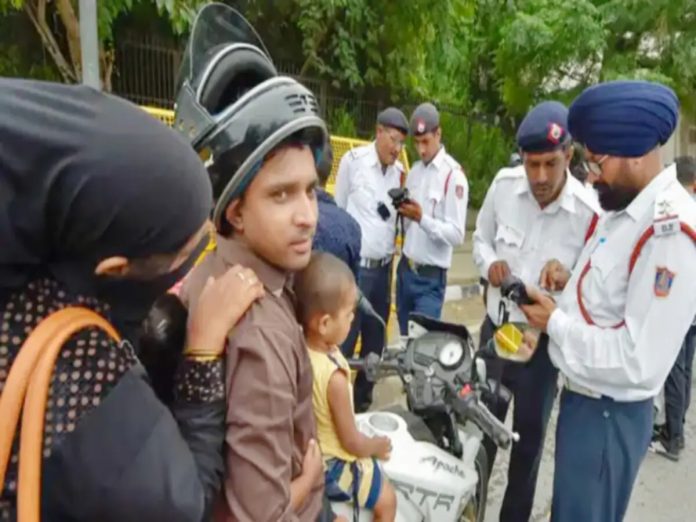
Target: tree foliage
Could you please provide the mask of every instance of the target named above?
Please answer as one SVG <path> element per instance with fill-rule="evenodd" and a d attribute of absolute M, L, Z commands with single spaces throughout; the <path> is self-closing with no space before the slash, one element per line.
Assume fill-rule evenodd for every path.
<path fill-rule="evenodd" d="M 256 27 L 276 61 L 301 76 L 321 79 L 344 96 L 409 106 L 426 98 L 444 107 L 455 107 L 443 125 L 456 158 L 469 165 L 469 176 L 487 178 L 495 173 L 497 160 L 508 156 L 516 127 L 528 108 L 545 98 L 569 102 L 584 87 L 597 81 L 619 78 L 644 78 L 662 81 L 678 91 L 685 113 L 696 113 L 696 0 L 412 0 L 408 3 L 379 0 L 230 0 Z M 64 81 L 75 82 L 81 78 L 77 0 L 0 0 L 0 11 L 18 10 L 27 16 Z M 109 89 L 113 58 L 114 23 L 139 5 L 155 4 L 160 15 L 170 22 L 172 34 L 185 33 L 196 11 L 206 0 L 98 0 L 100 48 L 104 86 Z M 19 70 L 15 50 L 3 63 L 7 70 Z M 336 119 L 342 128 L 350 128 L 348 105 Z"/>
<path fill-rule="evenodd" d="M 6 13 L 13 10 L 22 11 L 31 22 L 46 51 L 50 56 L 61 78 L 66 82 L 79 82 L 82 76 L 80 26 L 79 21 L 78 0 L 0 0 L 0 13 Z M 97 21 L 98 25 L 100 70 L 102 85 L 105 90 L 111 90 L 111 78 L 114 64 L 113 33 L 114 24 L 117 18 L 129 12 L 135 5 L 146 0 L 97 0 L 98 14 Z M 188 26 L 198 6 L 205 2 L 201 0 L 155 0 L 159 12 L 168 16 L 175 31 L 184 31 Z"/>

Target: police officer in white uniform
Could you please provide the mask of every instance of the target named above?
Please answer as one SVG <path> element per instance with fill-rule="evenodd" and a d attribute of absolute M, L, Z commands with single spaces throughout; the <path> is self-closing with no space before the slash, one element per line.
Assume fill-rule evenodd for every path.
<path fill-rule="evenodd" d="M 395 247 L 397 215 L 387 191 L 401 186 L 404 175 L 404 167 L 398 159 L 408 133 L 408 122 L 403 112 L 390 106 L 378 115 L 375 142 L 353 149 L 343 156 L 339 166 L 335 191 L 335 199 L 338 206 L 346 210 L 360 225 L 362 236 L 360 267 L 358 282 L 361 292 L 384 321 L 388 319 L 391 303 L 391 284 L 392 264 Z M 361 356 L 382 352 L 385 338 L 383 328 L 374 318 L 358 311 L 349 336 L 343 347 L 344 355 L 352 357 L 358 333 L 362 335 Z M 373 384 L 367 381 L 361 371 L 356 379 L 354 390 L 356 411 L 365 411 L 371 405 Z"/>
<path fill-rule="evenodd" d="M 399 212 L 404 218 L 405 233 L 403 253 L 397 272 L 397 309 L 401 335 L 407 335 L 408 316 L 413 312 L 439 319 L 444 300 L 447 278 L 447 272 L 451 265 L 453 249 L 464 241 L 468 195 L 468 183 L 461 167 L 446 151 L 441 142 L 441 132 L 438 111 L 431 103 L 423 103 L 416 108 L 411 118 L 411 131 L 421 160 L 413 165 L 406 181 L 410 199 L 399 206 Z"/>
<path fill-rule="evenodd" d="M 527 291 L 536 304 L 522 307 L 531 325 L 548 332 L 550 360 L 560 369 L 564 382 L 556 438 L 555 471 L 551 521 L 558 522 L 617 522 L 623 520 L 638 470 L 650 442 L 652 427 L 652 400 L 661 389 L 696 312 L 696 203 L 676 179 L 674 165 L 663 170 L 659 147 L 666 143 L 678 123 L 679 103 L 673 91 L 664 85 L 639 81 L 620 81 L 600 84 L 584 91 L 572 104 L 569 111 L 569 129 L 574 138 L 584 144 L 589 167 L 600 177 L 595 184 L 604 213 L 583 251 L 558 303 L 531 286 Z"/>
<path fill-rule="evenodd" d="M 495 177 L 478 215 L 474 241 L 473 256 L 481 275 L 490 281 L 487 291 L 487 314 L 481 329 L 480 347 L 486 345 L 501 322 L 499 314 L 501 296 L 500 287 L 503 279 L 512 274 L 528 284 L 540 284 L 544 266 L 552 267 L 559 263 L 568 269 L 573 268 L 599 213 L 599 207 L 579 181 L 570 174 L 569 167 L 573 152 L 567 121 L 568 109 L 560 103 L 549 101 L 538 105 L 528 113 L 517 131 L 517 142 L 523 164 L 512 168 L 503 168 Z M 488 367 L 493 375 L 502 371 L 502 383 L 515 395 L 513 429 L 520 434 L 520 439 L 512 448 L 508 472 L 508 483 L 500 515 L 502 522 L 528 521 L 531 514 L 546 428 L 555 396 L 558 370 L 552 365 L 547 353 L 548 337 L 544 335 L 531 360 L 525 365 L 492 360 Z M 526 323 L 525 316 L 513 304 L 509 311 L 509 321 Z M 493 466 L 496 445 L 487 438 L 485 444 L 489 457 L 489 467 Z M 553 273 L 546 271 L 544 285 L 552 288 L 560 283 L 553 279 Z M 504 422 L 508 404 L 499 404 L 495 414 Z"/>

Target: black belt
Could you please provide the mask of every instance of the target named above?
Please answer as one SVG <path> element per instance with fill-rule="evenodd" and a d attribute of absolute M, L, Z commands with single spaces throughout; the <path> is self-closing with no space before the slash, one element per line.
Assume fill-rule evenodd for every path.
<path fill-rule="evenodd" d="M 408 258 L 404 254 L 403 258 L 410 270 L 418 275 L 422 277 L 431 278 L 439 278 L 442 274 L 446 272 L 446 269 L 440 267 L 435 265 L 431 265 L 418 263 Z"/>

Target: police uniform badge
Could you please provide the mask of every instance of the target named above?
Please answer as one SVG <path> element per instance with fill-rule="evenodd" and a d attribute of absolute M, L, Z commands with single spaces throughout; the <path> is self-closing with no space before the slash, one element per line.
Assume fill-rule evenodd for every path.
<path fill-rule="evenodd" d="M 425 122 L 423 119 L 419 119 L 417 120 L 416 129 L 419 134 L 425 132 L 426 126 Z"/>
<path fill-rule="evenodd" d="M 665 267 L 657 267 L 655 276 L 654 287 L 654 292 L 656 297 L 667 297 L 669 294 L 676 274 Z"/>
<path fill-rule="evenodd" d="M 554 144 L 558 144 L 561 139 L 563 134 L 563 130 L 561 126 L 556 123 L 550 122 L 548 128 L 549 128 L 547 136 L 548 141 Z"/>
<path fill-rule="evenodd" d="M 674 234 L 680 231 L 680 222 L 678 213 L 675 210 L 671 201 L 661 195 L 656 201 L 655 210 L 655 214 L 653 222 L 654 236 L 659 237 Z"/>
<path fill-rule="evenodd" d="M 462 199 L 464 195 L 464 186 L 462 185 L 456 185 L 455 191 L 457 199 Z"/>

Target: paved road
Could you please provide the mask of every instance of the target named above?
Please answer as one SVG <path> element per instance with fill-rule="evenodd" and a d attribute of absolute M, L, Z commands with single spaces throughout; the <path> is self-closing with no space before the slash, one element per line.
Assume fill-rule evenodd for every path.
<path fill-rule="evenodd" d="M 685 425 L 686 447 L 679 463 L 674 463 L 649 452 L 642 466 L 626 518 L 626 522 L 675 522 L 696 521 L 696 408 L 691 408 Z M 541 466 L 533 515 L 533 522 L 548 520 L 550 511 L 553 473 L 553 456 L 557 409 L 556 404 L 548 428 L 546 444 Z M 480 297 L 447 303 L 443 312 L 444 319 L 465 323 L 477 338 L 478 325 L 484 312 Z M 506 481 L 506 474 L 509 451 L 500 451 L 491 477 L 486 522 L 497 522 Z M 375 396 L 376 406 L 402 401 L 398 382 L 392 380 L 378 385 Z"/>

